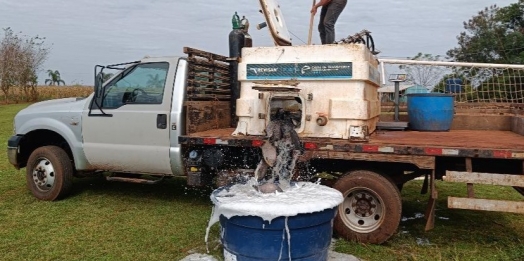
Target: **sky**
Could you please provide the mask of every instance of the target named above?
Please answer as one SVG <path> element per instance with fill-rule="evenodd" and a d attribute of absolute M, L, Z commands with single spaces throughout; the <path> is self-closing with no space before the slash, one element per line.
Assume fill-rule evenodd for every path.
<path fill-rule="evenodd" d="M 39 83 L 45 82 L 47 69 L 58 70 L 67 84 L 93 85 L 93 69 L 96 64 L 111 64 L 138 60 L 146 56 L 183 56 L 183 47 L 187 46 L 217 53 L 228 56 L 228 36 L 232 28 L 231 19 L 235 11 L 249 19 L 251 26 L 249 33 L 253 38 L 253 46 L 274 46 L 267 29 L 256 30 L 255 25 L 264 21 L 263 15 L 258 12 L 260 8 L 258 0 L 119 0 L 96 1 L 80 0 L 0 0 L 0 28 L 10 27 L 16 32 L 20 32 L 24 35 L 46 37 L 46 42 L 51 48 L 51 52 L 39 75 Z M 463 23 L 486 7 L 495 4 L 501 7 L 518 2 L 514 0 L 348 0 L 347 6 L 340 16 L 336 26 L 336 39 L 338 40 L 366 29 L 370 31 L 377 49 L 381 51 L 378 58 L 401 58 L 412 57 L 419 52 L 442 56 L 457 45 L 456 36 L 463 31 Z M 311 1 L 297 0 L 280 0 L 279 3 L 294 45 L 301 45 L 308 41 Z M 313 31 L 313 44 L 320 44 L 317 28 L 318 18 L 317 14 Z"/>

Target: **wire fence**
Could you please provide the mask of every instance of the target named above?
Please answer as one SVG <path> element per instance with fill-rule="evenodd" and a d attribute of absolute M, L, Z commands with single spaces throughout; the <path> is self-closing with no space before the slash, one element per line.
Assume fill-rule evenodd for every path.
<path fill-rule="evenodd" d="M 400 92 L 400 103 L 405 103 L 407 94 L 430 92 L 449 93 L 454 95 L 456 105 L 469 106 L 479 106 L 483 107 L 490 106 L 521 106 L 524 102 L 524 65 L 473 63 L 407 60 L 379 59 L 383 86 L 379 90 L 382 103 L 393 102 L 394 93 L 393 82 L 388 81 L 389 75 L 400 74 L 406 74 L 406 81 L 401 83 Z"/>

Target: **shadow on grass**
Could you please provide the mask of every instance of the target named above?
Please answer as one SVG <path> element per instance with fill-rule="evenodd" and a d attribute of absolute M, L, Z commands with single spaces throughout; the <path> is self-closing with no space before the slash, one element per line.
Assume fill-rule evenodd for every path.
<path fill-rule="evenodd" d="M 127 198 L 131 201 L 141 199 L 152 199 L 162 201 L 166 201 L 199 202 L 203 204 L 212 204 L 209 197 L 213 189 L 209 187 L 190 187 L 186 185 L 186 179 L 181 177 L 169 178 L 159 183 L 152 185 L 121 182 L 109 181 L 105 180 L 105 177 L 90 177 L 86 178 L 78 178 L 74 180 L 73 187 L 71 192 L 68 198 L 88 196 L 87 195 L 93 196 Z"/>

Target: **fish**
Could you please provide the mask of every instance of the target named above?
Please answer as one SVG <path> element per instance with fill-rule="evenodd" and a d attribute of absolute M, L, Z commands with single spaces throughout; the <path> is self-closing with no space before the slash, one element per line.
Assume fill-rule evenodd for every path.
<path fill-rule="evenodd" d="M 269 182 L 261 185 L 253 185 L 254 188 L 259 192 L 266 194 L 278 192 L 283 192 L 283 191 L 278 185 L 274 183 Z"/>

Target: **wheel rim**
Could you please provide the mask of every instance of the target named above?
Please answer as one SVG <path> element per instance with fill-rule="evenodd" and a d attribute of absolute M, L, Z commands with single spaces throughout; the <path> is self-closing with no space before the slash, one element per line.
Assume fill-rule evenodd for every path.
<path fill-rule="evenodd" d="M 374 231 L 383 223 L 386 210 L 382 200 L 375 191 L 365 188 L 355 188 L 345 193 L 345 200 L 340 206 L 340 216 L 343 222 L 354 231 L 360 233 L 368 233 Z"/>
<path fill-rule="evenodd" d="M 37 188 L 41 191 L 49 191 L 53 187 L 55 180 L 55 171 L 53 166 L 51 162 L 46 158 L 42 157 L 37 160 L 37 163 L 33 169 L 32 173 L 32 177 L 33 181 Z"/>

